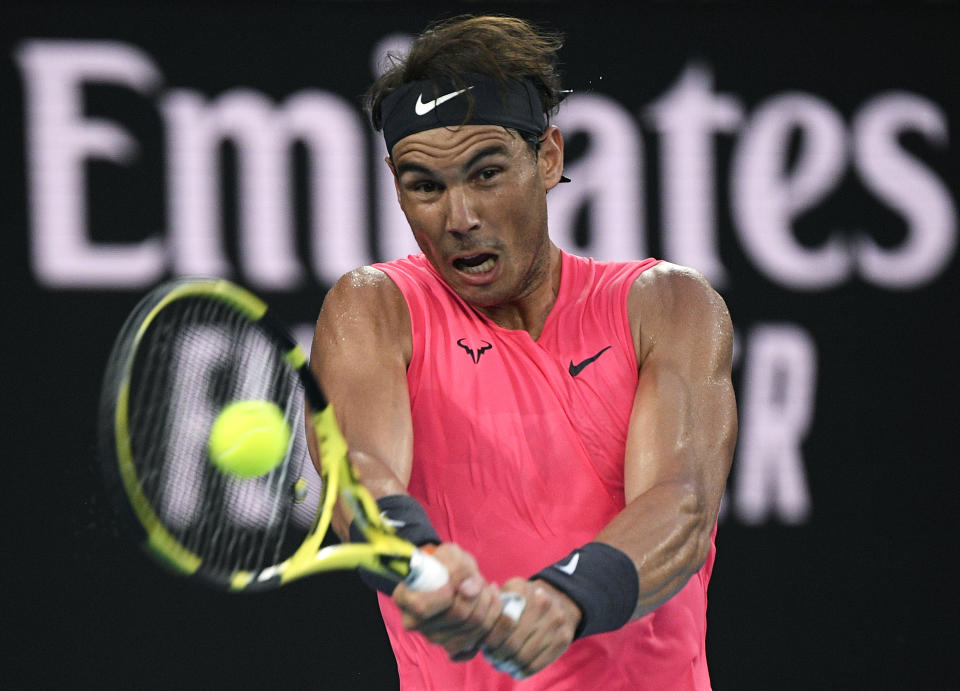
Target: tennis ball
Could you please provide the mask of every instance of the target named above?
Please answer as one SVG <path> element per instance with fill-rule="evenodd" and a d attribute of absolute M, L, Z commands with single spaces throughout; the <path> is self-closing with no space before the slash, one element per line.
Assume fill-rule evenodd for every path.
<path fill-rule="evenodd" d="M 231 403 L 222 410 L 211 427 L 208 442 L 208 449 L 211 462 L 223 472 L 245 478 L 260 476 L 270 471 L 284 460 L 290 441 L 290 428 L 281 409 L 273 402 L 261 400 L 244 400 Z"/>

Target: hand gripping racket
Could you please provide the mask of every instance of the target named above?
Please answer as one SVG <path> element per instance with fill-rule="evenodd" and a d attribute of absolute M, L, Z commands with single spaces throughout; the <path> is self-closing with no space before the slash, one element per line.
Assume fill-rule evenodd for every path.
<path fill-rule="evenodd" d="M 307 365 L 307 358 L 285 328 L 269 315 L 264 301 L 224 279 L 188 279 L 169 282 L 151 291 L 130 314 L 116 340 L 104 377 L 100 408 L 100 448 L 110 494 L 135 530 L 145 550 L 178 573 L 228 591 L 250 591 L 272 588 L 321 571 L 362 568 L 405 583 L 414 590 L 436 590 L 448 581 L 445 566 L 397 535 L 381 517 L 375 501 L 357 479 L 347 459 L 347 446 L 332 411 Z M 261 476 L 245 478 L 221 471 L 208 457 L 207 443 L 214 420 L 231 401 L 270 401 L 280 408 L 291 430 L 301 429 L 306 401 L 321 455 L 321 471 L 318 475 L 309 457 L 305 434 L 292 433 L 283 461 Z M 365 543 L 324 544 L 338 497 L 346 502 L 365 538 Z"/>

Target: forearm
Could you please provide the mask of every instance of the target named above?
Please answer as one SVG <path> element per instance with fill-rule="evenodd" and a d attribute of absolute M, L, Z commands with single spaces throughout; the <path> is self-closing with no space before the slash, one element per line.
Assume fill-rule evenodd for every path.
<path fill-rule="evenodd" d="M 616 548 L 629 557 L 636 569 L 639 587 L 634 619 L 654 610 L 678 592 L 703 565 L 709 552 L 716 511 L 710 512 L 691 485 L 679 482 L 666 482 L 654 486 L 633 500 L 596 536 L 596 540 Z"/>
<path fill-rule="evenodd" d="M 617 548 L 633 561 L 638 579 L 638 595 L 634 617 L 644 616 L 674 596 L 703 565 L 710 551 L 712 537 L 734 449 L 737 425 L 733 391 L 728 380 L 701 385 L 696 396 L 670 372 L 649 373 L 638 389 L 638 403 L 643 396 L 650 404 L 636 406 L 633 420 L 636 424 L 629 435 L 625 482 L 627 501 L 625 508 L 597 534 L 596 540 Z"/>
<path fill-rule="evenodd" d="M 350 463 L 359 479 L 375 500 L 389 496 L 406 494 L 406 485 L 395 473 L 388 464 L 369 454 L 357 451 L 350 451 Z M 332 523 L 332 527 L 340 539 L 344 541 L 351 540 L 350 533 L 350 527 L 353 517 L 342 500 L 336 505 Z"/>
<path fill-rule="evenodd" d="M 532 581 L 550 586 L 553 593 L 552 599 L 566 599 L 579 616 L 570 629 L 578 638 L 617 629 L 632 619 L 646 615 L 675 595 L 702 566 L 709 551 L 712 520 L 708 521 L 695 492 L 683 483 L 670 482 L 655 485 L 626 506 L 595 538 L 534 575 Z"/>
<path fill-rule="evenodd" d="M 541 669 L 562 654 L 575 638 L 616 630 L 630 620 L 651 612 L 679 591 L 702 565 L 708 553 L 712 528 L 696 491 L 684 482 L 664 482 L 655 485 L 635 498 L 588 544 L 580 546 L 564 558 L 534 575 L 531 580 L 513 579 L 504 584 L 505 591 L 521 594 L 527 604 L 518 622 L 505 622 L 503 617 L 484 640 L 488 657 L 500 669 L 524 677 Z"/>
<path fill-rule="evenodd" d="M 704 281 L 683 272 L 666 274 L 666 297 L 658 292 L 637 308 L 649 316 L 663 300 L 670 308 L 646 324 L 645 339 L 638 331 L 640 373 L 628 433 L 625 458 L 625 483 L 626 507 L 598 534 L 597 539 L 618 548 L 633 561 L 638 574 L 639 591 L 635 616 L 642 616 L 669 600 L 701 568 L 710 551 L 711 540 L 733 454 L 738 429 L 735 396 L 730 378 L 732 327 L 724 303 Z"/>

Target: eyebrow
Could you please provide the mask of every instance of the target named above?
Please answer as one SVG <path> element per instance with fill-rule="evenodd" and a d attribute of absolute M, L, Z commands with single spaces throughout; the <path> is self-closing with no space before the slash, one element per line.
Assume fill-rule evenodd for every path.
<path fill-rule="evenodd" d="M 464 171 L 471 169 L 473 167 L 484 158 L 494 155 L 502 155 L 507 156 L 509 153 L 506 147 L 501 144 L 486 147 L 473 156 L 463 167 Z"/>
<path fill-rule="evenodd" d="M 463 165 L 462 170 L 466 171 L 470 169 L 483 159 L 489 156 L 498 155 L 508 155 L 509 153 L 506 147 L 502 145 L 492 145 L 481 150 L 474 155 Z M 398 165 L 396 169 L 398 177 L 406 173 L 420 173 L 426 175 L 436 175 L 433 170 L 423 165 L 410 162 L 406 162 Z"/>

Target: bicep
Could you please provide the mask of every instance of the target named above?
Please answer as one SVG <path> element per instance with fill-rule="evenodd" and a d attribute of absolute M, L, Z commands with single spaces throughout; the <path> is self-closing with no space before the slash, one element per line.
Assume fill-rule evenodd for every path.
<path fill-rule="evenodd" d="M 370 269 L 361 269 L 345 277 L 328 292 L 317 321 L 311 353 L 311 367 L 333 408 L 352 454 L 351 459 L 367 488 L 377 497 L 404 491 L 409 478 L 412 462 L 412 427 L 406 373 L 410 350 L 410 325 L 405 303 L 397 287 L 381 272 Z"/>
<path fill-rule="evenodd" d="M 631 316 L 637 316 L 637 327 L 634 332 L 640 364 L 638 384 L 629 427 L 625 463 L 625 489 L 627 502 L 662 483 L 677 483 L 689 488 L 711 526 L 718 510 L 730 467 L 737 430 L 736 404 L 730 374 L 732 351 L 732 325 L 724 302 L 698 273 L 669 266 L 639 281 L 631 298 Z"/>

